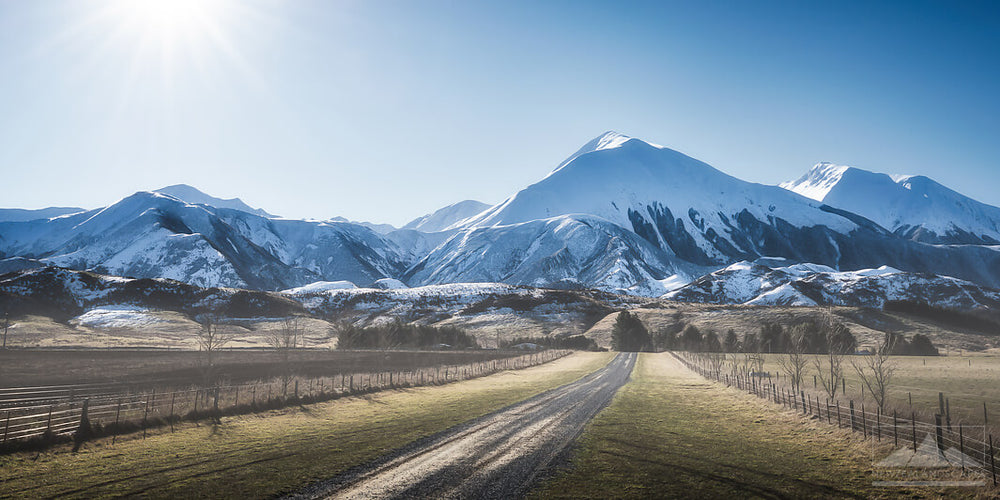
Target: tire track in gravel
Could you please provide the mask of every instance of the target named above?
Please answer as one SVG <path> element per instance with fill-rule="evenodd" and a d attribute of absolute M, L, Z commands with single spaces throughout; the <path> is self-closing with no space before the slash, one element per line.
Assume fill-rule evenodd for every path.
<path fill-rule="evenodd" d="M 621 353 L 606 366 L 576 381 L 458 426 L 399 450 L 358 469 L 311 486 L 289 498 L 346 498 L 350 499 L 433 498 L 515 498 L 523 496 L 561 461 L 569 446 L 593 417 L 608 404 L 618 389 L 628 381 L 636 359 L 636 353 Z"/>

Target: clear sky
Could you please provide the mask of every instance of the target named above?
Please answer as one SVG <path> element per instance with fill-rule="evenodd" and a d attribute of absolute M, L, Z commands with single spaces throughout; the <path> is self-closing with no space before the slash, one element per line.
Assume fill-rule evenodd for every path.
<path fill-rule="evenodd" d="M 139 190 L 186 182 L 218 197 L 240 197 L 247 203 L 284 216 L 322 218 L 336 216 L 398 224 L 444 205 L 469 198 L 494 203 L 539 179 L 588 140 L 610 129 L 679 150 L 745 180 L 773 184 L 796 178 L 818 161 L 830 161 L 888 173 L 923 174 L 982 201 L 1000 206 L 1000 2 L 761 2 L 424 1 L 104 0 L 0 0 L 0 206 L 31 208 L 53 205 L 100 207 Z"/>

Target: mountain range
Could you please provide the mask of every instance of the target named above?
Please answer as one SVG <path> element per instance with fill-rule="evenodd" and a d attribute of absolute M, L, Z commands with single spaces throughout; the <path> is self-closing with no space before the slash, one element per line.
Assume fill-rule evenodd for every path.
<path fill-rule="evenodd" d="M 823 162 L 796 181 L 774 186 L 745 182 L 669 148 L 610 131 L 589 142 L 540 180 L 493 206 L 471 200 L 456 203 L 397 228 L 384 224 L 359 223 L 340 218 L 322 221 L 282 219 L 237 199 L 217 199 L 184 184 L 131 195 L 112 205 L 94 210 L 60 209 L 30 213 L 0 210 L 0 273 L 50 266 L 137 278 L 167 278 L 199 286 L 286 290 L 321 282 L 347 281 L 363 287 L 390 282 L 412 287 L 453 283 L 485 282 L 546 288 L 587 289 L 681 300 L 728 303 L 879 303 L 910 298 L 965 308 L 991 307 L 1000 283 L 1000 209 L 977 202 L 922 176 L 889 176 Z M 726 283 L 755 281 L 760 285 L 726 293 Z M 950 294 L 971 293 L 973 301 L 954 301 Z"/>

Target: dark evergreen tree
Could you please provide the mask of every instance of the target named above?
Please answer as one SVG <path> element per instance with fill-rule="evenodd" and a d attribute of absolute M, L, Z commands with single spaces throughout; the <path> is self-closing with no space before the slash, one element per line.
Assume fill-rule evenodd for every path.
<path fill-rule="evenodd" d="M 625 352 L 633 352 L 648 351 L 652 350 L 652 340 L 648 331 L 640 319 L 635 315 L 627 311 L 621 311 L 617 317 L 612 332 L 612 349 Z"/>
<path fill-rule="evenodd" d="M 739 341 L 737 335 L 733 329 L 729 329 L 726 334 L 723 343 L 723 350 L 730 353 L 739 352 L 740 348 Z"/>
<path fill-rule="evenodd" d="M 785 348 L 783 334 L 784 330 L 781 324 L 769 322 L 764 322 L 760 329 L 760 352 L 784 352 Z"/>
<path fill-rule="evenodd" d="M 700 351 L 702 346 L 703 336 L 700 330 L 694 324 L 688 324 L 681 334 L 681 344 L 683 349 L 690 351 Z"/>
<path fill-rule="evenodd" d="M 910 355 L 927 356 L 935 356 L 939 355 L 939 351 L 933 344 L 928 337 L 922 334 L 915 334 L 910 343 Z"/>
<path fill-rule="evenodd" d="M 705 352 L 722 352 L 722 346 L 717 334 L 712 330 L 708 330 L 703 334 L 702 349 Z"/>
<path fill-rule="evenodd" d="M 840 323 L 835 323 L 831 326 L 827 336 L 829 349 L 834 352 L 840 354 L 853 354 L 857 349 L 857 340 L 847 327 Z"/>

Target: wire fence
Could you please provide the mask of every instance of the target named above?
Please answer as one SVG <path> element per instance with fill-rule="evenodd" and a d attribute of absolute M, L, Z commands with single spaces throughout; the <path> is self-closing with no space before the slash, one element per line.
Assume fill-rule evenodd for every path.
<path fill-rule="evenodd" d="M 734 369 L 723 371 L 723 364 L 711 359 L 712 354 L 671 352 L 681 363 L 701 376 L 742 390 L 810 417 L 862 434 L 864 438 L 879 442 L 891 443 L 897 450 L 874 465 L 887 468 L 939 469 L 951 468 L 960 469 L 962 473 L 980 476 L 996 485 L 998 480 L 997 457 L 994 436 L 986 425 L 969 425 L 963 422 L 953 423 L 949 417 L 936 412 L 933 422 L 921 421 L 915 411 L 903 413 L 895 409 L 883 409 L 861 402 L 832 400 L 789 387 L 765 373 L 743 372 Z"/>
<path fill-rule="evenodd" d="M 221 416 L 278 408 L 293 404 L 303 404 L 390 389 L 444 384 L 542 364 L 569 355 L 570 350 L 544 350 L 516 356 L 477 362 L 400 370 L 369 371 L 317 377 L 286 376 L 240 384 L 137 389 L 124 384 L 88 384 L 0 389 L 0 451 L 18 450 L 34 442 L 40 446 L 73 437 L 79 441 L 89 437 L 142 431 L 144 436 L 148 428 L 173 425 L 183 420 L 217 419 Z"/>

